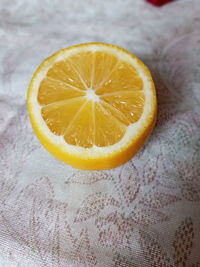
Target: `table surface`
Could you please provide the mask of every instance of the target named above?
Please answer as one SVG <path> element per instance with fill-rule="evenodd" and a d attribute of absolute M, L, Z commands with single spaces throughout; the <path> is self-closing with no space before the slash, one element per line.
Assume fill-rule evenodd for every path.
<path fill-rule="evenodd" d="M 0 5 L 0 224 L 0 266 L 12 267 L 16 266 L 25 267 L 60 266 L 137 267 L 160 266 L 167 267 L 178 266 L 196 267 L 200 266 L 200 45 L 200 0 L 178 0 L 161 8 L 156 8 L 142 0 L 103 0 L 99 1 L 85 0 L 53 0 L 33 1 L 1 0 Z M 79 171 L 60 162 L 44 150 L 33 133 L 28 119 L 25 101 L 28 84 L 31 77 L 38 64 L 46 57 L 58 50 L 71 45 L 91 41 L 98 41 L 116 44 L 129 50 L 143 60 L 151 70 L 156 84 L 159 106 L 157 123 L 153 133 L 144 147 L 132 160 L 120 167 L 106 171 Z"/>

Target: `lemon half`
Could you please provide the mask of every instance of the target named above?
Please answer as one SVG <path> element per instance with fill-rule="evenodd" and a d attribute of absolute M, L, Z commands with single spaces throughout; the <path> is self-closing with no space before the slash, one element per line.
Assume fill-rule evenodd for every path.
<path fill-rule="evenodd" d="M 151 132 L 155 123 L 157 106 L 155 87 L 149 70 L 138 58 L 122 48 L 113 45 L 101 43 L 87 43 L 74 46 L 61 50 L 44 60 L 33 75 L 28 91 L 27 99 L 28 111 L 33 128 L 40 141 L 47 150 L 57 158 L 76 168 L 88 170 L 96 170 L 113 168 L 129 160 L 141 147 Z"/>

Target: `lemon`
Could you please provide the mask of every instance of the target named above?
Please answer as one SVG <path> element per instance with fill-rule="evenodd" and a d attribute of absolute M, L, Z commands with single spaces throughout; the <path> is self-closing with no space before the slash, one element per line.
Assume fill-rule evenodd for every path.
<path fill-rule="evenodd" d="M 29 86 L 27 98 L 28 111 L 33 128 L 37 136 L 46 149 L 57 158 L 79 169 L 94 170 L 107 169 L 115 167 L 129 160 L 142 146 L 152 130 L 156 119 L 156 113 L 157 107 L 155 87 L 150 73 L 148 69 L 138 58 L 122 48 L 113 45 L 101 43 L 87 43 L 70 47 L 59 51 L 43 61 L 34 74 Z"/>

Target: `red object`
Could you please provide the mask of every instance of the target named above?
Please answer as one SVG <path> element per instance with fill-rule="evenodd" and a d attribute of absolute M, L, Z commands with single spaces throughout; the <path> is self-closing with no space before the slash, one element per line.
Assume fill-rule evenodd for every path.
<path fill-rule="evenodd" d="M 175 1 L 173 0 L 145 0 L 148 2 L 156 6 L 161 6 L 170 2 Z"/>

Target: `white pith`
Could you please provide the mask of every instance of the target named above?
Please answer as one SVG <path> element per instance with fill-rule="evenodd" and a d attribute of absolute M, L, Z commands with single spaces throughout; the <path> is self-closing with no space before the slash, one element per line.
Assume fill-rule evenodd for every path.
<path fill-rule="evenodd" d="M 74 47 L 70 49 L 62 50 L 58 53 L 49 59 L 43 62 L 39 70 L 32 81 L 32 89 L 29 96 L 29 103 L 33 119 L 37 122 L 37 126 L 39 131 L 53 144 L 58 147 L 58 149 L 69 154 L 73 154 L 83 158 L 92 157 L 100 157 L 106 155 L 112 154 L 123 149 L 133 142 L 134 139 L 137 138 L 137 134 L 141 132 L 146 126 L 146 122 L 150 120 L 152 117 L 154 106 L 151 104 L 155 101 L 152 87 L 152 83 L 149 79 L 145 72 L 145 70 L 139 63 L 138 65 L 138 60 L 122 50 L 115 49 L 111 46 L 91 44 L 89 45 L 85 45 Z M 145 100 L 143 112 L 140 118 L 137 122 L 132 124 L 127 127 L 124 135 L 120 141 L 112 145 L 104 147 L 100 147 L 94 146 L 90 148 L 86 148 L 78 146 L 67 144 L 63 137 L 64 136 L 57 136 L 52 133 L 43 119 L 41 115 L 41 106 L 38 102 L 37 98 L 38 94 L 38 90 L 41 82 L 45 77 L 49 69 L 55 62 L 63 60 L 72 55 L 82 51 L 104 51 L 108 53 L 113 54 L 119 58 L 119 62 L 121 60 L 129 62 L 138 72 L 139 75 L 143 81 L 144 88 L 143 91 L 145 96 Z M 94 101 L 99 101 L 99 96 L 97 96 L 91 88 L 86 90 L 86 99 Z"/>
<path fill-rule="evenodd" d="M 93 89 L 89 88 L 86 90 L 86 97 L 88 100 L 92 100 L 92 101 L 96 102 L 100 101 L 99 97 L 95 92 Z"/>

